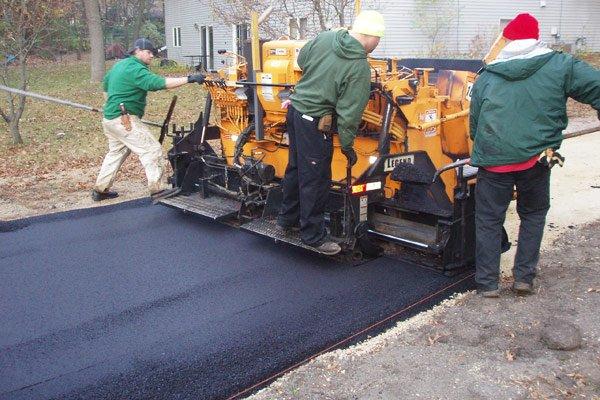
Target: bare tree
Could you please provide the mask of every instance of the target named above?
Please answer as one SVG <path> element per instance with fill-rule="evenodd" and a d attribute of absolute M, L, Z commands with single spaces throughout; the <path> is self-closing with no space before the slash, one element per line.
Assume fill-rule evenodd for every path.
<path fill-rule="evenodd" d="M 250 17 L 252 10 L 261 13 L 269 7 L 272 2 L 268 0 L 209 0 L 208 5 L 214 17 L 225 24 L 230 25 L 248 24 L 250 21 Z M 287 34 L 287 24 L 281 24 L 265 23 L 260 26 L 261 34 L 269 37 L 274 38 Z M 269 21 L 277 20 L 282 21 L 286 20 L 286 15 L 282 16 L 282 11 L 280 7 L 276 7 L 269 18 Z"/>
<path fill-rule="evenodd" d="M 439 56 L 443 55 L 445 51 L 445 47 L 441 39 L 442 35 L 449 31 L 457 18 L 456 0 L 414 0 L 414 26 L 423 32 L 429 40 L 429 56 Z"/>
<path fill-rule="evenodd" d="M 324 3 L 327 8 L 331 8 L 334 12 L 335 16 L 339 22 L 339 26 L 342 27 L 346 26 L 346 16 L 348 12 L 349 7 L 354 8 L 354 0 L 325 0 Z"/>
<path fill-rule="evenodd" d="M 90 41 L 91 55 L 90 65 L 91 79 L 92 82 L 99 82 L 102 80 L 105 73 L 105 65 L 104 44 L 101 20 L 100 17 L 100 10 L 98 0 L 83 0 L 86 16 Z"/>
<path fill-rule="evenodd" d="M 4 60 L 0 59 L 1 82 L 7 86 L 16 86 L 22 90 L 26 90 L 29 78 L 27 66 L 28 57 L 37 45 L 53 33 L 52 24 L 48 24 L 49 20 L 63 17 L 72 6 L 72 0 L 0 0 L 0 54 L 6 55 Z M 6 93 L 6 103 L 0 104 L 0 115 L 7 124 L 14 144 L 19 144 L 23 142 L 19 129 L 19 123 L 26 106 L 25 96 Z"/>
<path fill-rule="evenodd" d="M 150 5 L 150 2 L 147 0 L 137 0 L 137 9 L 135 13 L 134 31 L 133 32 L 134 40 L 140 37 L 140 32 L 143 25 L 146 20 L 146 15 Z"/>
<path fill-rule="evenodd" d="M 349 11 L 349 7 L 353 7 L 355 0 L 311 0 L 307 1 L 291 0 L 283 0 L 276 3 L 269 0 L 209 0 L 209 6 L 214 16 L 226 24 L 233 25 L 248 23 L 251 11 L 261 12 L 272 4 L 275 8 L 268 21 L 260 27 L 262 33 L 273 39 L 288 34 L 290 19 L 294 26 L 298 25 L 296 21 L 306 18 L 312 22 L 303 33 L 311 36 L 330 28 L 346 25 L 346 16 Z"/>
<path fill-rule="evenodd" d="M 312 7 L 318 19 L 321 31 L 323 31 L 327 29 L 327 18 L 325 14 L 326 9 L 324 9 L 324 2 L 321 0 L 311 0 Z"/>

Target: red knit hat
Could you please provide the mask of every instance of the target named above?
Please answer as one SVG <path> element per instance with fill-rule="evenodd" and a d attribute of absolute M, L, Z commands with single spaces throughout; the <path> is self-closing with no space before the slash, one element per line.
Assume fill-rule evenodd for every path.
<path fill-rule="evenodd" d="M 521 13 L 507 24 L 503 31 L 503 36 L 509 40 L 532 39 L 539 40 L 539 27 L 537 19 L 530 14 L 526 13 Z"/>

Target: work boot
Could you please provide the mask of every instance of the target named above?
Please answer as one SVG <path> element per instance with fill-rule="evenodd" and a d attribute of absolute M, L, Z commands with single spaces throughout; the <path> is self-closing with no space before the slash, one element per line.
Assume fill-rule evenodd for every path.
<path fill-rule="evenodd" d="M 299 225 L 283 225 L 278 222 L 277 225 L 277 230 L 278 230 L 280 234 L 287 235 L 295 233 L 297 233 L 301 230 Z"/>
<path fill-rule="evenodd" d="M 108 199 L 112 199 L 118 197 L 118 193 L 113 191 L 109 191 L 107 190 L 103 192 L 98 192 L 98 191 L 94 189 L 91 194 L 92 199 L 97 202 L 100 201 Z"/>
<path fill-rule="evenodd" d="M 321 244 L 317 246 L 313 246 L 319 253 L 331 256 L 338 254 L 341 250 L 341 248 L 337 243 L 330 241 L 326 241 Z"/>
<path fill-rule="evenodd" d="M 487 298 L 496 298 L 500 297 L 500 290 L 498 289 L 493 289 L 491 290 L 478 290 L 478 292 L 482 297 Z"/>
<path fill-rule="evenodd" d="M 513 284 L 512 288 L 516 295 L 523 296 L 534 294 L 533 285 L 525 282 L 519 282 L 515 281 Z"/>

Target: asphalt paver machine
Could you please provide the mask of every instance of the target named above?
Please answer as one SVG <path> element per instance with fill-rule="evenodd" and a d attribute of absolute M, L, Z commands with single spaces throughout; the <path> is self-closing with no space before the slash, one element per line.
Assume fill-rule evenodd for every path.
<path fill-rule="evenodd" d="M 385 253 L 410 259 L 450 274 L 472 265 L 474 256 L 474 175 L 464 167 L 443 168 L 455 161 L 469 157 L 471 146 L 468 134 L 469 93 L 475 78 L 474 72 L 403 67 L 401 59 L 369 59 L 372 73 L 370 98 L 354 143 L 359 161 L 350 169 L 342 152 L 337 134 L 333 135 L 332 181 L 325 220 L 332 239 L 340 244 L 344 254 L 359 257 Z M 276 219 L 282 196 L 281 185 L 288 159 L 288 142 L 285 119 L 286 111 L 282 106 L 303 74 L 295 60 L 305 41 L 281 40 L 258 42 L 256 34 L 244 57 L 231 54 L 232 63 L 208 77 L 204 84 L 208 92 L 203 110 L 197 122 L 188 129 L 173 129 L 170 133 L 173 145 L 167 155 L 173 170 L 170 182 L 176 190 L 173 196 L 160 200 L 162 204 L 229 224 L 236 227 L 310 250 L 315 250 L 302 244 L 297 234 L 277 229 Z"/>

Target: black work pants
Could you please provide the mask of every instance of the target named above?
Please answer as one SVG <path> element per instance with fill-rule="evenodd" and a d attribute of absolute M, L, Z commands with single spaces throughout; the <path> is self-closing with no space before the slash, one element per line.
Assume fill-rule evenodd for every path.
<path fill-rule="evenodd" d="M 517 210 L 520 220 L 518 243 L 513 270 L 514 279 L 519 282 L 532 283 L 535 276 L 546 217 L 550 204 L 549 194 L 550 172 L 548 168 L 536 163 L 534 167 L 523 171 L 504 173 L 496 173 L 480 168 L 477 175 L 475 220 L 476 224 L 476 282 L 479 290 L 493 290 L 498 288 L 499 280 L 502 230 L 508 206 L 512 198 L 513 189 L 516 185 L 517 197 Z"/>
<path fill-rule="evenodd" d="M 282 183 L 283 197 L 278 223 L 282 226 L 289 226 L 300 225 L 300 236 L 304 243 L 313 246 L 318 246 L 323 242 L 327 235 L 324 222 L 324 212 L 327 205 L 331 181 L 331 164 L 333 152 L 332 137 L 321 132 L 317 129 L 318 118 L 305 116 L 290 106 L 287 113 L 287 127 L 289 138 L 289 157 L 284 178 Z"/>

